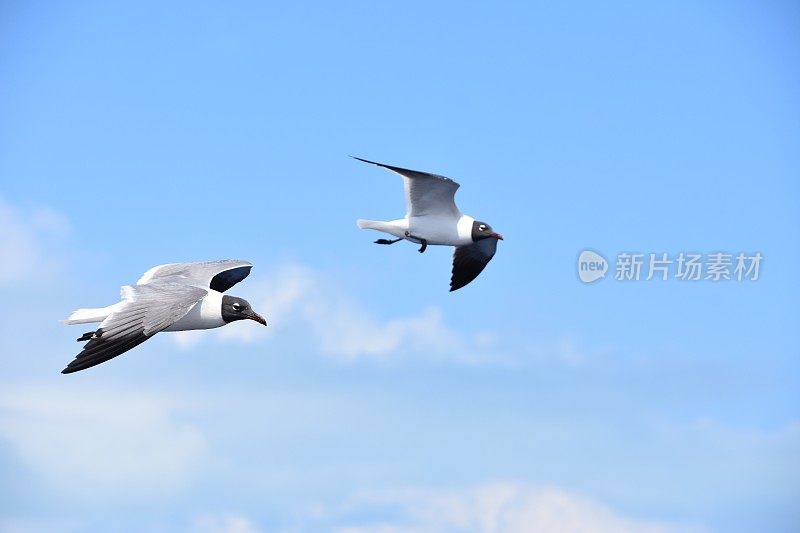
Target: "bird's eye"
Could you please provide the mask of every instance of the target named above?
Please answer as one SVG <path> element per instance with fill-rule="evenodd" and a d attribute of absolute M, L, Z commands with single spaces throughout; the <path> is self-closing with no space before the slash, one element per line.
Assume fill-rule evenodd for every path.
<path fill-rule="evenodd" d="M 234 302 L 232 305 L 233 310 L 236 311 L 240 311 L 242 308 L 241 304 L 237 303 L 239 302 Z"/>
<path fill-rule="evenodd" d="M 485 231 L 486 229 L 486 225 L 482 224 L 478 226 L 480 231 Z"/>

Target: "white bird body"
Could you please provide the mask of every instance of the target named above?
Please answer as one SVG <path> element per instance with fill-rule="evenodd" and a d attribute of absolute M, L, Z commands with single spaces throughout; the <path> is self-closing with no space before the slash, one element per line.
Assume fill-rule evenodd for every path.
<path fill-rule="evenodd" d="M 395 236 L 396 240 L 378 239 L 375 244 L 389 245 L 404 239 L 422 245 L 418 252 L 423 253 L 429 245 L 445 245 L 455 247 L 450 291 L 456 290 L 468 284 L 478 276 L 495 254 L 498 240 L 503 240 L 502 235 L 493 231 L 491 226 L 461 213 L 455 203 L 455 194 L 459 187 L 458 183 L 447 177 L 379 163 L 359 158 L 355 159 L 382 167 L 398 174 L 403 178 L 407 209 L 405 218 L 390 221 L 356 220 L 359 228 L 380 231 Z"/>
<path fill-rule="evenodd" d="M 221 308 L 223 294 L 217 291 L 207 289 L 208 293 L 203 299 L 194 305 L 186 315 L 170 326 L 164 329 L 164 331 L 179 331 L 209 329 L 220 327 L 226 324 L 222 317 Z"/>
<path fill-rule="evenodd" d="M 106 361 L 131 349 L 161 331 L 181 331 L 217 328 L 235 320 L 250 319 L 266 325 L 265 319 L 253 311 L 247 300 L 223 294 L 228 289 L 245 278 L 253 265 L 247 261 L 225 260 L 193 263 L 176 263 L 160 265 L 147 271 L 134 286 L 122 286 L 120 302 L 106 307 L 77 309 L 63 322 L 70 324 L 100 322 L 98 329 L 83 334 L 77 341 L 88 341 L 76 358 L 61 372 L 68 373 L 83 370 Z"/>
<path fill-rule="evenodd" d="M 426 240 L 429 245 L 441 245 L 458 246 L 467 245 L 473 243 L 471 234 L 474 218 L 467 215 L 462 215 L 457 219 L 447 216 L 426 215 L 411 217 L 407 216 L 401 219 L 389 221 L 375 221 L 361 219 L 357 221 L 359 227 L 363 229 L 372 229 L 390 234 L 396 237 L 420 244 L 422 239 Z"/>
<path fill-rule="evenodd" d="M 223 293 L 194 285 L 190 285 L 206 290 L 207 294 L 198 302 L 192 305 L 188 313 L 163 331 L 182 331 L 200 329 L 210 329 L 220 327 L 226 324 L 222 317 L 221 308 Z M 77 324 L 102 322 L 113 313 L 119 311 L 128 303 L 136 300 L 134 291 L 126 285 L 122 290 L 122 301 L 112 305 L 101 308 L 85 308 L 76 310 L 63 323 L 68 324 Z M 137 283 L 137 285 L 147 285 L 148 279 L 143 283 Z"/>

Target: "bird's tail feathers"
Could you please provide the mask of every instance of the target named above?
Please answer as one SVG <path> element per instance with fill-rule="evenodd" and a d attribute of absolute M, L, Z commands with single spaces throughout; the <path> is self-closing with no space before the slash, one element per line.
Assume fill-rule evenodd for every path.
<path fill-rule="evenodd" d="M 65 324 L 77 324 L 101 322 L 107 318 L 110 314 L 116 310 L 119 304 L 116 304 L 102 308 L 83 308 L 73 311 L 69 317 L 61 322 Z"/>
<path fill-rule="evenodd" d="M 357 219 L 357 226 L 361 229 L 371 229 L 384 232 L 391 233 L 390 230 L 394 228 L 390 223 L 383 221 L 378 221 L 362 219 Z"/>

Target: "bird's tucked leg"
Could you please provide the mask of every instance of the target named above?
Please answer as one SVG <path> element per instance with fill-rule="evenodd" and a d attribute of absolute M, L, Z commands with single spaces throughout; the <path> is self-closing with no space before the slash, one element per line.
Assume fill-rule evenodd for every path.
<path fill-rule="evenodd" d="M 412 235 L 407 231 L 405 233 L 405 237 L 418 240 L 422 246 L 418 249 L 419 253 L 424 253 L 428 245 L 428 243 L 426 239 Z"/>
<path fill-rule="evenodd" d="M 96 331 L 85 332 L 80 338 L 77 339 L 78 342 L 86 341 L 90 340 L 96 336 L 100 337 L 98 336 L 100 335 L 96 335 Z"/>
<path fill-rule="evenodd" d="M 398 238 L 394 240 L 380 239 L 374 241 L 374 243 L 379 244 L 386 245 L 390 245 L 402 240 L 402 238 Z"/>

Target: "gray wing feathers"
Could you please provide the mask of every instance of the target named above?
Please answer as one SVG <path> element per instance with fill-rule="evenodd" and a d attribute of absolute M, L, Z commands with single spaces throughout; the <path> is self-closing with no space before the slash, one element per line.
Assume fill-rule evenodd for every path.
<path fill-rule="evenodd" d="M 455 182 L 444 177 L 426 174 L 421 177 L 401 174 L 404 178 L 404 185 L 407 202 L 407 213 L 409 217 L 433 215 L 444 215 L 459 218 L 461 214 L 455 203 L 454 197 L 459 185 Z"/>
<path fill-rule="evenodd" d="M 137 284 L 149 284 L 156 280 L 172 278 L 191 281 L 198 285 L 211 288 L 220 292 L 224 292 L 247 277 L 253 264 L 242 260 L 222 260 L 215 261 L 165 264 L 151 269 L 141 277 Z"/>
<path fill-rule="evenodd" d="M 135 297 L 134 304 L 142 304 L 146 306 L 142 322 L 143 332 L 147 335 L 151 335 L 172 325 L 188 313 L 192 307 L 208 294 L 207 290 L 197 287 L 173 283 L 159 283 L 155 285 L 148 285 L 134 288 Z"/>
<path fill-rule="evenodd" d="M 92 338 L 84 345 L 83 349 L 61 373 L 70 373 L 89 368 L 115 357 L 142 343 L 158 332 L 170 326 L 188 313 L 208 292 L 204 288 L 161 280 L 157 280 L 147 284 L 123 288 L 123 293 L 126 299 L 125 305 L 110 315 L 102 322 Z"/>
<path fill-rule="evenodd" d="M 407 217 L 432 215 L 437 216 L 450 216 L 458 218 L 462 215 L 455 203 L 454 196 L 460 185 L 453 180 L 444 176 L 387 165 L 356 157 L 355 159 L 382 167 L 401 175 L 404 179 L 404 183 L 407 205 Z"/>

